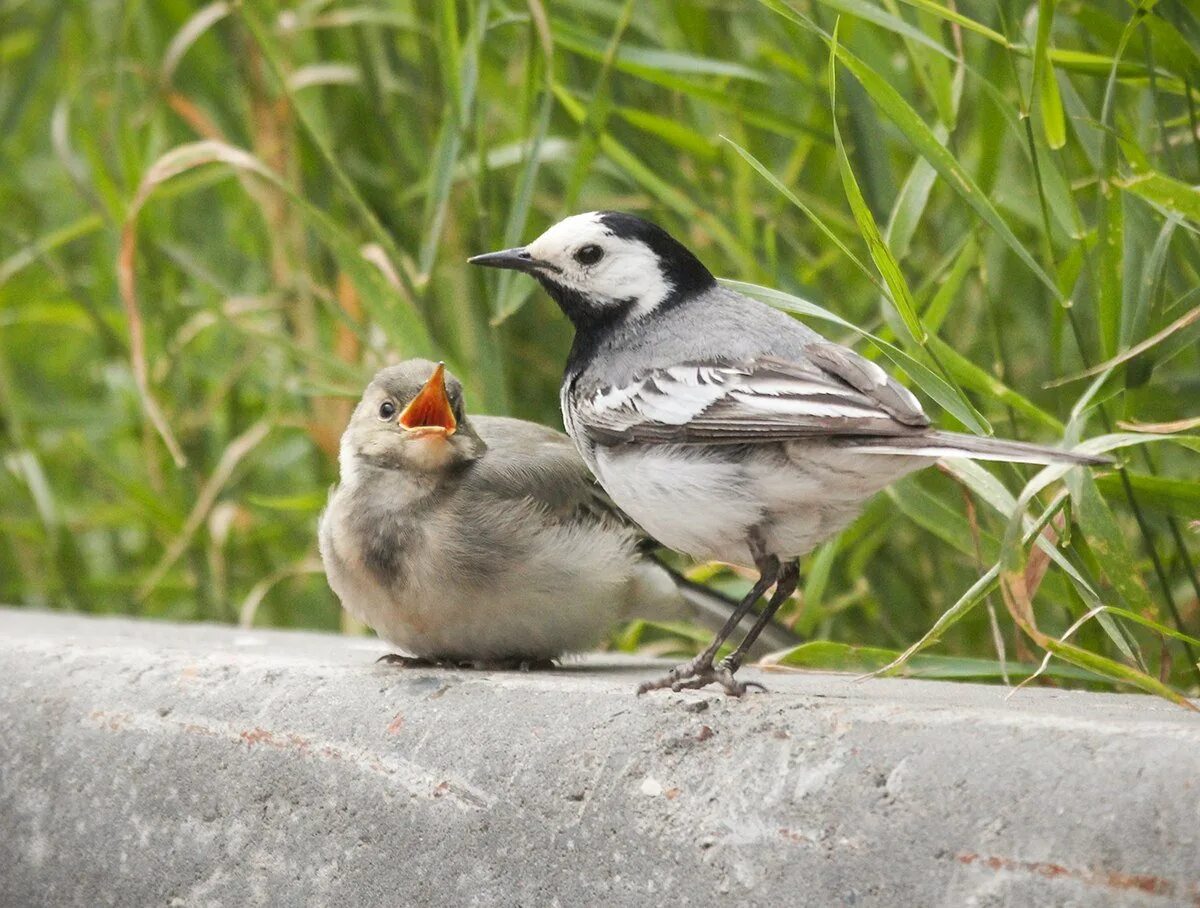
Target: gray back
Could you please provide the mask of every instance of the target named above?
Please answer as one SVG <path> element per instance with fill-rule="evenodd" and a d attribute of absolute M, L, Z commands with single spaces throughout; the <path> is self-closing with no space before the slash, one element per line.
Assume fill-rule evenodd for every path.
<path fill-rule="evenodd" d="M 795 362 L 805 362 L 804 346 L 825 338 L 788 315 L 761 302 L 722 287 L 717 286 L 696 297 L 674 305 L 669 305 L 629 324 L 616 325 L 597 342 L 594 354 L 583 367 L 575 384 L 577 390 L 586 392 L 604 386 L 629 384 L 635 376 L 648 370 L 695 361 L 719 363 L 771 356 Z"/>

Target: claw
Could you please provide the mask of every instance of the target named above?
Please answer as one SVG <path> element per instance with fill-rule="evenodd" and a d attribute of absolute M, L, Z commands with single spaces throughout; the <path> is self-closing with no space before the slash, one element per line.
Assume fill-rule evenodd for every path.
<path fill-rule="evenodd" d="M 525 674 L 534 671 L 553 669 L 557 667 L 555 660 L 546 658 L 529 658 L 515 657 L 507 659 L 476 660 L 469 663 L 463 663 L 463 667 L 467 667 L 487 671 L 518 671 Z"/>
<path fill-rule="evenodd" d="M 661 678 L 640 684 L 636 692 L 639 696 L 650 691 L 669 688 L 676 693 L 686 689 L 698 689 L 711 684 L 719 684 L 727 696 L 741 697 L 752 687 L 765 691 L 765 686 L 755 681 L 740 681 L 734 677 L 734 669 L 724 660 L 715 667 L 710 661 L 697 658 L 677 666 L 669 671 Z"/>
<path fill-rule="evenodd" d="M 554 668 L 558 665 L 553 659 L 533 658 L 522 658 L 479 660 L 465 660 L 450 658 L 426 658 L 390 653 L 379 657 L 376 662 L 408 668 L 474 669 L 484 671 L 497 671 L 518 670 L 522 672 Z"/>
<path fill-rule="evenodd" d="M 439 663 L 424 658 L 408 656 L 394 653 L 389 653 L 381 656 L 376 660 L 376 664 L 382 663 L 399 666 L 405 668 L 424 668 L 437 667 Z"/>

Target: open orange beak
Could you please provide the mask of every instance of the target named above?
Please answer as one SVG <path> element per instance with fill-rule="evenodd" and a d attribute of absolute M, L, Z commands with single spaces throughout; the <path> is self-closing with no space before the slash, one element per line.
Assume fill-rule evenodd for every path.
<path fill-rule="evenodd" d="M 431 376 L 418 393 L 399 415 L 398 423 L 405 428 L 411 430 L 427 430 L 431 433 L 450 435 L 456 430 L 457 424 L 446 390 L 444 375 L 445 371 L 443 363 L 439 363 Z"/>

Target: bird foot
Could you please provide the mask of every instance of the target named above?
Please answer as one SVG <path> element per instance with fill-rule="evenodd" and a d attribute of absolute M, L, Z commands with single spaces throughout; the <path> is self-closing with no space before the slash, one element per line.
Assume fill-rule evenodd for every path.
<path fill-rule="evenodd" d="M 553 669 L 558 666 L 554 659 L 526 658 L 512 658 L 514 659 L 480 660 L 459 663 L 461 667 L 490 671 L 518 671 L 525 673 L 533 671 Z"/>
<path fill-rule="evenodd" d="M 669 688 L 676 693 L 686 689 L 698 689 L 711 684 L 718 684 L 728 696 L 741 697 L 752 687 L 765 691 L 765 686 L 755 681 L 740 681 L 734 677 L 735 668 L 730 666 L 724 661 L 714 666 L 710 660 L 698 657 L 672 669 L 662 678 L 641 683 L 636 691 L 639 696 L 650 691 Z"/>
<path fill-rule="evenodd" d="M 439 667 L 442 663 L 432 660 L 419 657 L 408 656 L 394 653 L 390 653 L 381 656 L 376 660 L 376 664 L 381 663 L 407 668 L 428 668 Z"/>
<path fill-rule="evenodd" d="M 521 658 L 486 660 L 465 660 L 449 658 L 435 658 L 417 657 L 391 653 L 379 657 L 376 662 L 407 668 L 436 668 L 469 669 L 488 671 L 498 671 L 517 670 L 523 672 L 556 668 L 556 663 L 553 659 Z"/>

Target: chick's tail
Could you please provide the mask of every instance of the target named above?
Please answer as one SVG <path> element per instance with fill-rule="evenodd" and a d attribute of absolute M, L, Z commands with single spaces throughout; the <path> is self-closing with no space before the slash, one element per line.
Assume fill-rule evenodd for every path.
<path fill-rule="evenodd" d="M 1097 466 L 1114 463 L 1110 458 L 1035 444 L 936 430 L 917 434 L 900 436 L 857 437 L 846 443 L 846 447 L 858 452 L 916 456 L 938 458 L 958 458 L 1044 465 L 1062 463 Z"/>

